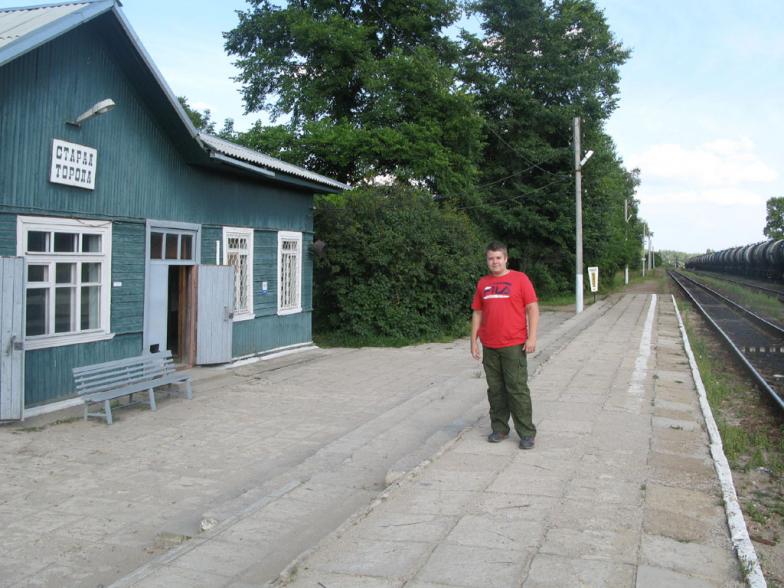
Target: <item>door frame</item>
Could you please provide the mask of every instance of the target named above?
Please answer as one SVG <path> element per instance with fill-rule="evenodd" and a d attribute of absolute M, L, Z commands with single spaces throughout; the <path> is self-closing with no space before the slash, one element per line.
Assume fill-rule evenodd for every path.
<path fill-rule="evenodd" d="M 150 268 L 151 264 L 162 265 L 196 266 L 201 262 L 201 244 L 202 228 L 201 224 L 173 221 L 147 219 L 145 225 L 145 242 L 144 253 L 145 259 L 144 282 L 144 306 L 143 329 L 143 354 L 149 354 L 149 342 L 150 330 L 148 325 L 150 318 Z M 150 254 L 151 232 L 156 231 L 166 232 L 167 230 L 171 232 L 189 233 L 193 235 L 193 260 L 150 260 Z"/>

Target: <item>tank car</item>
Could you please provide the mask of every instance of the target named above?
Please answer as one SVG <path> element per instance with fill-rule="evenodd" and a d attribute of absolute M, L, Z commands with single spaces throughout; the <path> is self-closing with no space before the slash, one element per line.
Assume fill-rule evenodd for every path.
<path fill-rule="evenodd" d="M 768 240 L 691 257 L 684 266 L 688 269 L 715 271 L 747 276 L 752 278 L 784 281 L 784 240 Z"/>

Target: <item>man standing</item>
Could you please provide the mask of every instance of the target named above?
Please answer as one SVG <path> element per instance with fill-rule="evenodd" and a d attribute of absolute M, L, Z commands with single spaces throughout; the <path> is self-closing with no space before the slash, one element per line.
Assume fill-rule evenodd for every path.
<path fill-rule="evenodd" d="M 527 364 L 526 353 L 535 352 L 539 313 L 537 299 L 532 283 L 525 274 L 507 268 L 508 254 L 506 246 L 498 242 L 491 242 L 486 249 L 486 259 L 490 273 L 479 280 L 472 304 L 471 354 L 477 360 L 482 359 L 487 381 L 492 432 L 488 437 L 489 442 L 496 443 L 505 439 L 510 432 L 509 419 L 511 413 L 516 432 L 520 437 L 519 448 L 524 449 L 533 449 L 536 429 L 532 421 L 532 409 L 530 393 L 527 382 Z M 480 353 L 478 341 L 482 343 L 484 353 Z"/>

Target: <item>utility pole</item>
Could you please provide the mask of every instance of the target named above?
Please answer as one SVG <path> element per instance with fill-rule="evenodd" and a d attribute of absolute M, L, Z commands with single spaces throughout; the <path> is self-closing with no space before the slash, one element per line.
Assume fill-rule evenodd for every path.
<path fill-rule="evenodd" d="M 625 230 L 625 234 L 624 241 L 628 240 L 628 224 L 631 217 L 628 211 L 628 198 L 625 198 L 624 203 L 624 210 Z M 625 286 L 629 284 L 629 267 L 627 262 L 625 266 L 624 279 Z M 626 244 L 624 247 L 626 248 Z"/>
<path fill-rule="evenodd" d="M 576 302 L 576 314 L 583 312 L 583 260 L 582 237 L 582 215 L 581 192 L 581 169 L 580 118 L 575 116 L 573 123 L 575 167 L 575 188 L 576 210 L 576 280 L 575 284 Z"/>
<path fill-rule="evenodd" d="M 648 232 L 648 227 L 647 222 L 642 225 L 644 230 L 642 238 L 642 254 L 641 258 L 642 264 L 642 275 L 644 278 L 646 268 L 647 260 L 646 243 Z"/>
<path fill-rule="evenodd" d="M 648 235 L 648 269 L 653 271 L 654 267 L 653 251 L 652 244 L 652 234 L 649 230 Z"/>

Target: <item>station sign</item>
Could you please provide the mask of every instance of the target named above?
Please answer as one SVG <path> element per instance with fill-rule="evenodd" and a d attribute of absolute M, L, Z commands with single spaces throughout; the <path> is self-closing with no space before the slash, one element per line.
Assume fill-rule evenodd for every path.
<path fill-rule="evenodd" d="M 589 277 L 590 291 L 595 294 L 598 290 L 599 284 L 599 267 L 588 267 L 587 269 Z"/>
<path fill-rule="evenodd" d="M 50 177 L 50 182 L 73 186 L 94 191 L 97 160 L 97 150 L 89 147 L 53 138 Z"/>

